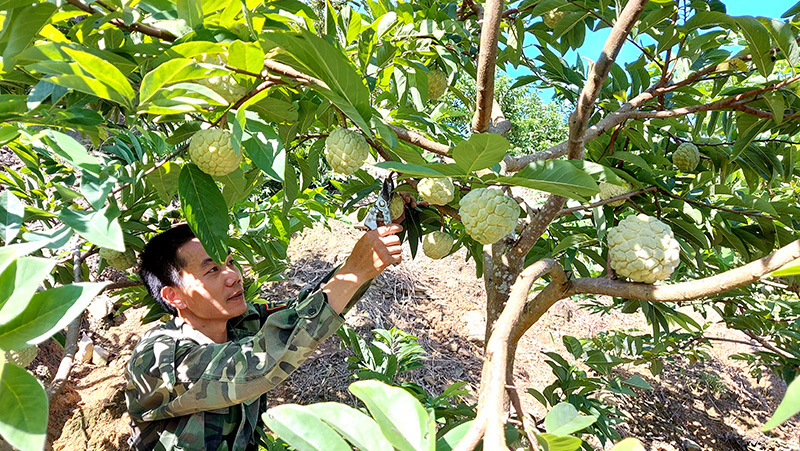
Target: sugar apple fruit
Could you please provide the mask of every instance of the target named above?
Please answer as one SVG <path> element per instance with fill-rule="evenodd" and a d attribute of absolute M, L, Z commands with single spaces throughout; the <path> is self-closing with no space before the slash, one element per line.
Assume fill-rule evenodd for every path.
<path fill-rule="evenodd" d="M 673 154 L 673 162 L 677 168 L 684 172 L 692 172 L 697 166 L 700 160 L 700 155 L 696 146 L 692 143 L 681 143 Z"/>
<path fill-rule="evenodd" d="M 344 128 L 338 127 L 331 132 L 326 140 L 325 147 L 325 158 L 335 172 L 346 175 L 350 175 L 358 170 L 369 156 L 369 147 L 366 141 L 362 135 L 356 132 Z"/>
<path fill-rule="evenodd" d="M 22 349 L 5 351 L 0 349 L 0 357 L 6 362 L 13 363 L 20 367 L 25 368 L 30 365 L 37 355 L 38 354 L 38 350 L 37 346 L 29 346 Z"/>
<path fill-rule="evenodd" d="M 448 233 L 440 231 L 435 231 L 424 236 L 422 241 L 423 251 L 429 258 L 436 259 L 441 259 L 449 254 L 454 244 L 454 238 Z"/>
<path fill-rule="evenodd" d="M 218 94 L 229 103 L 234 103 L 249 93 L 247 88 L 239 84 L 233 76 L 229 75 L 214 76 L 195 80 L 196 83 L 209 88 Z M 223 66 L 225 65 L 225 58 L 217 54 L 210 55 L 205 53 L 196 57 L 199 62 Z"/>
<path fill-rule="evenodd" d="M 666 279 L 670 276 L 679 263 L 680 247 L 669 226 L 657 219 L 644 214 L 630 215 L 624 219 L 616 226 L 609 230 L 607 236 L 610 264 L 616 273 L 635 282 L 650 283 Z"/>
<path fill-rule="evenodd" d="M 519 217 L 519 208 L 514 200 L 495 189 L 477 188 L 466 194 L 461 201 L 459 212 L 466 231 L 472 238 L 483 244 L 490 244 L 499 240 L 513 231 Z"/>
<path fill-rule="evenodd" d="M 188 151 L 191 159 L 203 172 L 213 176 L 221 176 L 229 174 L 239 167 L 242 158 L 241 154 L 236 152 L 232 146 L 231 133 L 225 130 L 215 129 L 207 129 L 196 132 L 190 140 Z"/>
<path fill-rule="evenodd" d="M 602 182 L 599 185 L 600 194 L 599 193 L 601 200 L 603 200 L 618 196 L 627 193 L 628 189 L 625 187 L 614 184 Z M 617 200 L 619 201 L 610 202 L 606 204 L 614 207 L 623 205 L 626 200 L 624 199 Z"/>
<path fill-rule="evenodd" d="M 101 248 L 98 255 L 107 262 L 109 266 L 113 267 L 121 271 L 124 271 L 134 266 L 137 262 L 135 254 L 132 249 L 128 248 L 123 252 L 121 252 L 106 248 Z"/>
<path fill-rule="evenodd" d="M 566 12 L 557 10 L 551 10 L 544 14 L 543 19 L 544 24 L 550 29 L 554 29 L 556 26 L 563 18 L 566 14 Z"/>
<path fill-rule="evenodd" d="M 453 200 L 455 188 L 450 178 L 422 178 L 418 184 L 417 189 L 422 199 L 433 205 L 445 205 Z"/>
<path fill-rule="evenodd" d="M 428 76 L 428 98 L 431 100 L 437 100 L 446 92 L 448 79 L 446 73 L 438 69 L 432 69 L 430 74 Z"/>
<path fill-rule="evenodd" d="M 397 220 L 404 213 L 405 203 L 401 196 L 397 195 L 394 195 L 391 200 L 389 207 L 392 221 Z"/>

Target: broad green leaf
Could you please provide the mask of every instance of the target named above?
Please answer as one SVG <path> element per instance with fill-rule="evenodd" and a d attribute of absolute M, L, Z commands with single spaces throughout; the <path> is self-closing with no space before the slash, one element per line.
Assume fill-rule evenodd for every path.
<path fill-rule="evenodd" d="M 357 449 L 367 451 L 392 451 L 393 447 L 384 437 L 379 427 L 371 418 L 360 411 L 344 404 L 334 403 L 318 403 L 307 406 L 308 409 L 335 430 Z"/>
<path fill-rule="evenodd" d="M 548 433 L 534 433 L 540 446 L 546 451 L 574 451 L 578 450 L 583 442 L 580 438 L 568 436 L 561 436 Z"/>
<path fill-rule="evenodd" d="M 140 105 L 144 105 L 154 100 L 154 97 L 159 90 L 175 83 L 214 76 L 224 75 L 228 73 L 222 69 L 213 69 L 202 66 L 191 59 L 173 59 L 159 66 L 145 75 L 140 86 Z"/>
<path fill-rule="evenodd" d="M 784 54 L 791 67 L 796 67 L 800 61 L 800 48 L 796 40 L 795 34 L 792 30 L 792 25 L 775 19 L 760 18 L 760 20 L 770 33 L 780 49 Z"/>
<path fill-rule="evenodd" d="M 769 31 L 756 18 L 749 16 L 740 16 L 735 18 L 736 22 L 747 39 L 752 58 L 761 75 L 767 77 L 771 74 L 774 64 L 769 53 L 771 48 L 771 43 Z"/>
<path fill-rule="evenodd" d="M 65 208 L 60 213 L 58 218 L 71 228 L 78 232 L 84 239 L 101 247 L 112 249 L 121 252 L 125 251 L 122 230 L 117 219 L 120 215 L 119 209 L 114 205 L 109 205 L 101 209 L 93 212 L 73 210 Z"/>
<path fill-rule="evenodd" d="M 213 179 L 223 184 L 222 193 L 226 203 L 230 207 L 249 193 L 249 187 L 246 181 L 244 172 L 239 167 L 230 173 L 223 176 L 215 176 Z"/>
<path fill-rule="evenodd" d="M 800 13 L 800 2 L 798 2 L 781 15 L 781 18 L 787 18 Z"/>
<path fill-rule="evenodd" d="M 309 408 L 294 404 L 283 404 L 267 410 L 262 416 L 264 423 L 283 440 L 296 449 L 302 451 L 350 451 L 351 447 L 341 437 L 337 432 L 324 422 Z"/>
<path fill-rule="evenodd" d="M 24 369 L 10 363 L 0 364 L 0 436 L 16 449 L 27 450 L 44 450 L 45 444 L 48 419 L 48 399 L 44 389 L 39 381 Z"/>
<path fill-rule="evenodd" d="M 9 190 L 5 190 L 0 196 L 0 239 L 7 244 L 13 240 L 17 235 L 21 228 L 24 212 L 24 206 L 20 200 Z"/>
<path fill-rule="evenodd" d="M 53 229 L 41 231 L 31 231 L 23 233 L 23 238 L 31 244 L 38 246 L 40 248 L 59 249 L 65 246 L 73 236 L 73 230 L 65 225 L 61 225 L 60 227 Z"/>
<path fill-rule="evenodd" d="M 650 384 L 638 375 L 633 375 L 623 382 L 628 385 L 647 390 L 651 390 L 654 388 Z"/>
<path fill-rule="evenodd" d="M 497 182 L 526 187 L 562 196 L 576 199 L 583 202 L 589 197 L 599 192 L 599 188 L 591 176 L 568 161 L 562 160 L 550 160 L 548 161 L 538 161 L 530 164 L 513 176 L 501 176 L 496 178 Z"/>
<path fill-rule="evenodd" d="M 189 27 L 193 29 L 197 29 L 203 25 L 203 6 L 201 1 L 197 0 L 177 0 L 177 7 L 178 17 L 184 20 Z"/>
<path fill-rule="evenodd" d="M 617 159 L 634 165 L 648 172 L 652 172 L 653 167 L 645 160 L 640 156 L 629 152 L 623 152 L 618 151 L 608 156 L 608 158 Z"/>
<path fill-rule="evenodd" d="M 545 427 L 548 433 L 563 436 L 572 434 L 581 430 L 595 423 L 598 419 L 593 416 L 587 416 L 579 414 L 576 408 L 571 404 L 563 402 L 556 405 L 545 417 Z"/>
<path fill-rule="evenodd" d="M 625 182 L 615 172 L 612 168 L 588 161 L 582 160 L 567 160 L 568 162 L 589 175 L 597 182 L 602 182 L 609 183 L 621 186 L 626 186 Z"/>
<path fill-rule="evenodd" d="M 14 140 L 20 135 L 20 130 L 15 126 L 8 124 L 3 124 L 0 128 L 0 145 L 5 145 Z"/>
<path fill-rule="evenodd" d="M 785 276 L 800 275 L 800 259 L 796 259 L 770 274 L 770 277 L 780 277 Z"/>
<path fill-rule="evenodd" d="M 550 254 L 554 256 L 567 249 L 574 247 L 579 247 L 585 244 L 594 242 L 597 240 L 585 234 L 576 234 L 566 237 L 565 239 L 559 240 L 558 244 Z"/>
<path fill-rule="evenodd" d="M 227 65 L 252 73 L 259 73 L 263 70 L 264 64 L 264 52 L 257 43 L 246 43 L 237 40 L 230 45 L 227 60 Z"/>
<path fill-rule="evenodd" d="M 23 311 L 27 306 L 32 297 L 56 264 L 55 260 L 32 257 L 22 257 L 12 263 L 0 273 L 0 324 L 6 324 Z"/>
<path fill-rule="evenodd" d="M 796 378 L 787 388 L 784 398 L 769 421 L 761 428 L 764 432 L 768 431 L 788 420 L 795 415 L 800 412 L 800 378 Z"/>
<path fill-rule="evenodd" d="M 373 418 L 378 424 L 386 439 L 396 448 L 401 451 L 420 451 L 429 449 L 435 437 L 428 436 L 428 422 L 432 421 L 422 405 L 407 391 L 398 387 L 393 387 L 375 380 L 357 381 L 350 385 L 349 390 L 365 403 Z"/>
<path fill-rule="evenodd" d="M 611 451 L 645 451 L 645 449 L 641 442 L 636 438 L 632 437 L 628 437 L 619 442 L 615 444 Z"/>
<path fill-rule="evenodd" d="M 67 226 L 51 230 L 52 234 L 42 233 L 40 239 L 36 239 L 31 231 L 22 235 L 29 242 L 0 247 L 0 272 L 4 271 L 15 259 L 25 256 L 40 249 L 56 244 L 55 248 L 59 248 L 66 244 L 66 243 L 72 235 L 72 231 Z"/>
<path fill-rule="evenodd" d="M 127 100 L 126 107 L 131 108 L 135 93 L 129 82 L 123 73 L 115 66 L 107 61 L 92 54 L 71 49 L 65 47 L 64 51 L 71 56 L 82 69 L 99 81 L 108 86 Z"/>
<path fill-rule="evenodd" d="M 35 345 L 45 340 L 67 325 L 85 309 L 88 305 L 105 287 L 106 283 L 76 283 L 53 288 L 36 293 L 23 311 L 9 322 L 0 326 L 0 348 L 10 350 L 20 349 L 28 345 Z"/>
<path fill-rule="evenodd" d="M 20 53 L 31 44 L 39 32 L 58 8 L 54 3 L 42 2 L 27 6 L 13 9 L 6 14 L 2 31 L 0 31 L 0 47 L 2 47 L 3 69 L 10 71 Z"/>
<path fill-rule="evenodd" d="M 262 172 L 272 179 L 281 182 L 284 180 L 284 176 L 286 157 L 286 153 L 283 144 L 274 131 L 261 138 L 253 137 L 242 142 L 245 153 Z"/>
<path fill-rule="evenodd" d="M 101 169 L 101 162 L 93 156 L 89 155 L 85 147 L 72 137 L 63 133 L 57 131 L 49 130 L 45 136 L 45 140 L 52 148 L 55 153 L 63 157 L 73 165 L 98 176 L 100 175 Z"/>
<path fill-rule="evenodd" d="M 764 98 L 769 106 L 771 112 L 773 113 L 775 124 L 779 125 L 783 122 L 783 118 L 785 110 L 785 102 L 783 96 L 780 92 L 768 92 L 764 94 Z"/>
<path fill-rule="evenodd" d="M 156 190 L 161 200 L 166 203 L 170 202 L 174 197 L 178 188 L 178 180 L 181 168 L 178 164 L 171 162 L 166 162 L 155 171 L 148 175 L 147 180 Z"/>
<path fill-rule="evenodd" d="M 402 173 L 406 176 L 417 177 L 429 177 L 438 178 L 445 177 L 448 175 L 439 170 L 444 170 L 446 165 L 423 165 L 403 163 L 392 161 L 386 161 L 373 165 L 379 168 L 386 169 Z"/>
<path fill-rule="evenodd" d="M 61 61 L 44 61 L 28 66 L 30 69 L 52 75 L 46 79 L 52 83 L 67 88 L 72 89 L 118 103 L 125 106 L 130 105 L 130 101 L 124 96 L 108 85 L 90 75 L 77 63 L 68 63 Z"/>
<path fill-rule="evenodd" d="M 502 161 L 510 146 L 509 142 L 502 135 L 491 133 L 483 133 L 479 134 L 474 134 L 467 140 L 461 142 L 452 149 L 452 155 L 456 163 L 465 173 L 469 174 L 482 169 L 488 168 Z"/>
<path fill-rule="evenodd" d="M 226 204 L 222 194 L 211 176 L 203 172 L 195 164 L 186 164 L 180 172 L 178 192 L 184 217 L 210 257 L 220 265 L 228 255 L 228 238 L 229 218 Z"/>
<path fill-rule="evenodd" d="M 81 179 L 81 192 L 93 208 L 100 209 L 108 199 L 116 183 L 116 179 L 107 175 L 98 177 L 93 174 L 85 171 Z"/>
<path fill-rule="evenodd" d="M 470 420 L 455 427 L 450 430 L 436 442 L 436 451 L 452 451 L 463 438 L 472 425 L 475 420 Z"/>

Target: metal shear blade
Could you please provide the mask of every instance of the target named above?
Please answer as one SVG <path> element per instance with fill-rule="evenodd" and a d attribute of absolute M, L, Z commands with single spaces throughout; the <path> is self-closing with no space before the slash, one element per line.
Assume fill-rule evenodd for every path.
<path fill-rule="evenodd" d="M 391 213 L 389 207 L 391 200 L 393 189 L 393 183 L 390 177 L 387 177 L 383 182 L 381 190 L 376 201 L 368 212 L 364 221 L 364 225 L 372 231 L 378 227 L 377 220 L 381 219 L 384 225 L 392 222 Z"/>

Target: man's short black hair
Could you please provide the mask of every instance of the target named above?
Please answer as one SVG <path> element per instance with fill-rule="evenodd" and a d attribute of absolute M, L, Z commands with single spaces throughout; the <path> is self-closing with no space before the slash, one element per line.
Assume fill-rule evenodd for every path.
<path fill-rule="evenodd" d="M 195 238 L 195 235 L 187 224 L 181 224 L 156 235 L 149 241 L 140 255 L 141 260 L 140 277 L 149 293 L 160 305 L 165 311 L 173 315 L 177 314 L 175 308 L 165 301 L 161 295 L 161 289 L 165 286 L 181 286 L 181 280 L 179 275 L 185 264 L 178 256 L 178 249 L 189 241 Z"/>

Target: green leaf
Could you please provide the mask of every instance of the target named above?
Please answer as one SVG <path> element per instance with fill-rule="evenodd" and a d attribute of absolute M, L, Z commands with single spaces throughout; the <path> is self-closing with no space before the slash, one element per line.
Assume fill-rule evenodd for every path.
<path fill-rule="evenodd" d="M 615 444 L 611 451 L 645 451 L 645 449 L 641 442 L 636 438 L 632 437 L 628 437 L 619 442 Z"/>
<path fill-rule="evenodd" d="M 474 420 L 470 420 L 451 429 L 436 442 L 436 451 L 452 451 L 463 438 L 471 427 Z"/>
<path fill-rule="evenodd" d="M 502 136 L 498 134 L 488 133 L 482 133 L 480 134 L 474 134 L 467 140 L 461 142 L 452 149 L 452 155 L 457 165 L 467 174 L 493 166 L 503 160 L 510 146 L 509 142 Z"/>
<path fill-rule="evenodd" d="M 599 192 L 599 188 L 591 176 L 568 161 L 562 160 L 550 160 L 533 162 L 513 176 L 506 176 L 496 177 L 497 182 L 526 187 L 562 196 L 576 199 L 583 202 L 589 197 Z"/>
<path fill-rule="evenodd" d="M 428 414 L 419 402 L 407 391 L 401 388 L 391 386 L 375 380 L 357 381 L 350 385 L 349 390 L 365 403 L 373 418 L 378 424 L 386 439 L 396 448 L 401 451 L 427 450 L 435 437 L 428 436 L 428 424 L 431 420 Z"/>
<path fill-rule="evenodd" d="M 195 164 L 186 164 L 180 172 L 178 192 L 184 216 L 191 228 L 202 244 L 209 256 L 218 264 L 222 264 L 228 254 L 228 236 L 229 218 L 226 204 L 222 194 L 211 176 L 203 172 Z"/>
<path fill-rule="evenodd" d="M 244 152 L 264 174 L 276 181 L 283 182 L 286 160 L 286 153 L 283 145 L 277 134 L 273 131 L 271 136 L 266 136 L 266 139 L 259 139 L 254 137 L 243 142 Z"/>
<path fill-rule="evenodd" d="M 68 209 L 62 209 L 58 217 L 62 221 L 68 226 L 74 230 L 86 240 L 101 247 L 112 249 L 121 252 L 125 251 L 122 230 L 117 219 L 120 215 L 119 209 L 114 205 L 108 205 L 102 209 L 92 212 L 81 211 Z"/>
<path fill-rule="evenodd" d="M 84 310 L 97 294 L 101 292 L 106 285 L 105 283 L 75 283 L 46 290 L 35 294 L 24 310 L 12 320 L 0 326 L 0 348 L 8 350 L 20 349 L 28 345 L 33 345 L 42 342 L 67 325 Z"/>
<path fill-rule="evenodd" d="M 784 54 L 791 67 L 796 67 L 800 61 L 800 47 L 797 42 L 791 24 L 775 19 L 760 18 L 761 23 L 766 27 L 781 50 Z"/>
<path fill-rule="evenodd" d="M 99 160 L 88 154 L 86 148 L 76 140 L 70 136 L 60 132 L 48 130 L 44 140 L 52 147 L 54 152 L 68 161 L 74 166 L 80 168 L 93 174 L 99 176 L 101 172 L 101 165 Z"/>
<path fill-rule="evenodd" d="M 163 202 L 168 203 L 173 199 L 178 187 L 178 180 L 180 172 L 180 167 L 178 164 L 171 162 L 166 162 L 155 171 L 148 175 L 147 180 L 156 190 L 160 198 Z"/>
<path fill-rule="evenodd" d="M 113 177 L 106 176 L 104 177 L 97 177 L 88 172 L 84 172 L 81 182 L 81 192 L 85 198 L 93 208 L 98 209 L 102 207 L 112 191 L 117 180 Z"/>
<path fill-rule="evenodd" d="M 623 382 L 624 383 L 631 386 L 647 390 L 651 390 L 654 388 L 650 384 L 638 375 L 633 375 Z"/>
<path fill-rule="evenodd" d="M 324 422 L 309 408 L 294 404 L 284 404 L 267 410 L 262 416 L 264 423 L 283 440 L 296 449 L 303 451 L 351 451 L 350 446 L 329 425 Z"/>
<path fill-rule="evenodd" d="M 184 20 L 189 27 L 193 29 L 201 28 L 203 24 L 203 11 L 202 2 L 198 0 L 177 0 L 177 7 L 178 17 Z"/>
<path fill-rule="evenodd" d="M 775 125 L 779 125 L 782 123 L 785 110 L 785 102 L 783 96 L 780 92 L 768 92 L 764 94 L 764 98 L 769 106 L 770 110 L 773 113 Z"/>
<path fill-rule="evenodd" d="M 769 421 L 761 429 L 766 432 L 781 424 L 789 419 L 800 411 L 800 378 L 796 378 L 787 388 L 784 398 Z"/>
<path fill-rule="evenodd" d="M 143 77 L 140 87 L 140 111 L 143 106 L 153 101 L 157 93 L 162 89 L 172 84 L 185 81 L 227 74 L 226 70 L 220 69 L 211 69 L 202 66 L 191 59 L 181 58 L 171 60 L 159 66 L 155 69 L 149 72 Z"/>
<path fill-rule="evenodd" d="M 264 52 L 257 43 L 246 43 L 237 40 L 230 45 L 227 60 L 227 65 L 252 73 L 260 73 L 264 67 Z"/>
<path fill-rule="evenodd" d="M 572 434 L 586 428 L 596 422 L 597 418 L 593 416 L 587 416 L 579 414 L 576 408 L 571 404 L 563 402 L 556 405 L 545 417 L 545 427 L 548 433 L 563 436 Z"/>
<path fill-rule="evenodd" d="M 546 451 L 574 451 L 580 448 L 581 444 L 584 442 L 579 438 L 568 436 L 559 436 L 548 433 L 535 433 L 539 445 Z"/>
<path fill-rule="evenodd" d="M 800 2 L 798 2 L 781 15 L 781 18 L 787 18 L 799 13 L 800 13 Z"/>
<path fill-rule="evenodd" d="M 46 79 L 49 82 L 63 87 L 72 89 L 114 102 L 127 107 L 130 105 L 130 101 L 115 89 L 90 75 L 86 70 L 77 63 L 69 63 L 62 61 L 43 61 L 28 66 L 29 69 L 52 75 Z"/>
<path fill-rule="evenodd" d="M 597 240 L 585 234 L 580 233 L 568 236 L 561 240 L 559 240 L 558 244 L 550 254 L 554 256 L 567 249 L 574 247 L 579 247 L 585 244 L 594 242 Z"/>
<path fill-rule="evenodd" d="M 755 18 L 750 16 L 740 16 L 735 18 L 736 21 L 748 42 L 748 46 L 754 63 L 759 71 L 764 77 L 768 77 L 772 71 L 774 64 L 769 53 L 771 48 L 770 32 Z"/>
<path fill-rule="evenodd" d="M 56 263 L 54 260 L 31 257 L 24 257 L 16 260 L 0 273 L 0 324 L 5 324 L 24 311 L 31 299 L 45 278 L 49 275 Z"/>
<path fill-rule="evenodd" d="M 359 450 L 370 451 L 392 451 L 393 447 L 383 436 L 379 427 L 371 418 L 358 410 L 344 404 L 334 403 L 319 403 L 306 406 L 309 410 L 329 425 Z"/>
<path fill-rule="evenodd" d="M 20 200 L 9 190 L 5 190 L 0 196 L 0 239 L 7 244 L 11 242 L 17 235 L 21 228 L 22 222 L 24 215 L 24 206 Z"/>
<path fill-rule="evenodd" d="M 39 381 L 24 369 L 10 363 L 0 364 L 0 435 L 14 448 L 24 450 L 44 450 L 46 437 L 48 418 L 48 399 L 44 389 Z"/>
<path fill-rule="evenodd" d="M 132 106 L 132 101 L 136 94 L 124 74 L 114 65 L 103 59 L 92 54 L 64 47 L 64 51 L 72 57 L 81 68 L 87 73 L 91 75 L 97 80 L 108 86 L 127 100 L 124 105 L 129 108 Z"/>
<path fill-rule="evenodd" d="M 44 2 L 13 9 L 6 14 L 2 31 L 0 31 L 0 47 L 2 47 L 3 69 L 8 72 L 14 65 L 19 54 L 27 48 L 58 8 L 55 4 Z"/>

